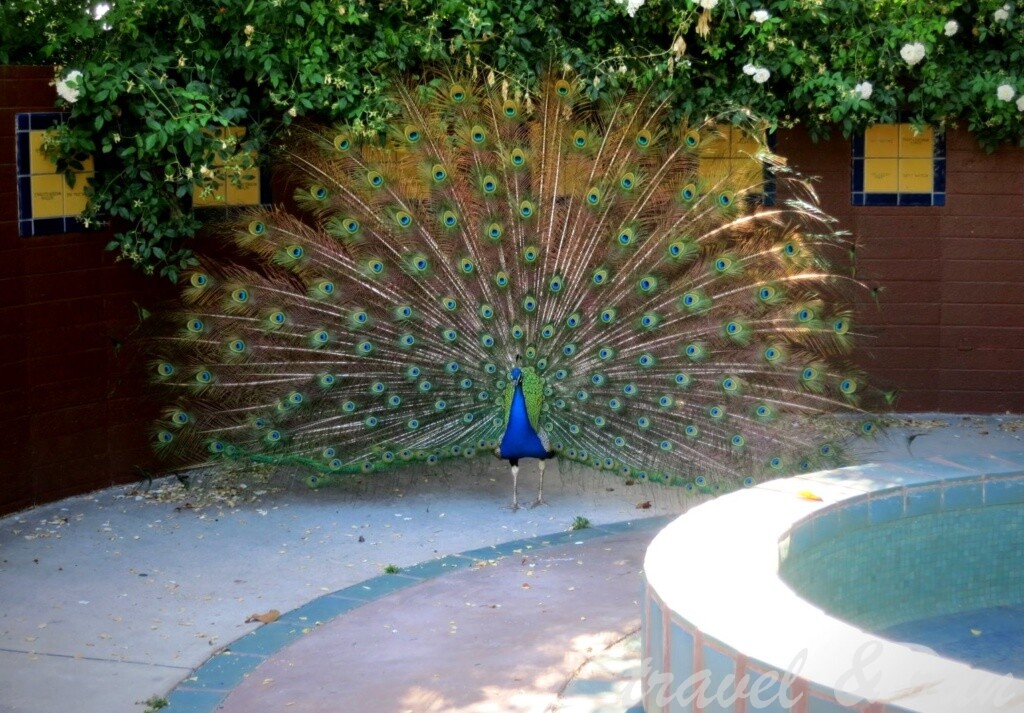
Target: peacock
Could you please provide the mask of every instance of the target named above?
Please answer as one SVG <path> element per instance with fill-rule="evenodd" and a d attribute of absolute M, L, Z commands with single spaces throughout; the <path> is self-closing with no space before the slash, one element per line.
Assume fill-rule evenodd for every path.
<path fill-rule="evenodd" d="M 566 71 L 549 70 L 529 92 L 488 74 L 444 68 L 416 80 L 395 80 L 389 99 L 394 112 L 384 133 L 298 123 L 277 149 L 276 161 L 296 188 L 291 204 L 257 207 L 232 217 L 216 230 L 226 248 L 182 278 L 181 305 L 166 313 L 152 342 L 152 372 L 170 404 L 154 431 L 157 450 L 186 464 L 225 458 L 300 466 L 314 488 L 349 476 L 486 455 L 509 461 L 513 509 L 518 508 L 519 461 L 539 461 L 541 503 L 545 460 L 555 458 L 627 478 L 710 492 L 845 462 L 849 438 L 874 434 L 879 425 L 869 409 L 875 391 L 851 361 L 853 278 L 834 266 L 845 246 L 803 180 L 791 176 L 755 132 L 746 131 L 739 157 L 725 151 L 738 129 L 715 120 L 669 122 L 670 106 L 654 89 L 592 101 L 588 83 Z"/>

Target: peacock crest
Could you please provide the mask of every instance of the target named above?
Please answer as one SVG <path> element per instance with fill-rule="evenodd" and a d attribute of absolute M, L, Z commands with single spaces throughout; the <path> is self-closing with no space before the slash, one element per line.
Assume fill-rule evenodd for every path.
<path fill-rule="evenodd" d="M 172 327 L 155 342 L 154 374 L 175 399 L 157 430 L 157 447 L 187 462 L 223 457 L 306 465 L 312 484 L 340 476 L 495 453 L 517 465 L 519 457 L 557 457 L 629 478 L 709 489 L 841 463 L 845 438 L 824 415 L 855 414 L 839 421 L 854 434 L 870 435 L 877 426 L 861 409 L 865 380 L 851 365 L 851 280 L 837 273 L 826 258 L 841 244 L 798 181 L 773 174 L 780 195 L 792 197 L 776 207 L 761 200 L 772 155 L 757 145 L 742 162 L 708 158 L 724 133 L 713 124 L 671 126 L 651 96 L 628 95 L 599 106 L 585 99 L 579 79 L 550 75 L 529 99 L 512 97 L 500 87 L 442 73 L 419 86 L 399 84 L 392 94 L 396 114 L 384 136 L 363 139 L 344 129 L 300 126 L 280 150 L 280 161 L 294 173 L 296 210 L 266 206 L 239 216 L 221 233 L 245 257 L 206 263 L 185 278 L 181 308 L 166 317 Z"/>

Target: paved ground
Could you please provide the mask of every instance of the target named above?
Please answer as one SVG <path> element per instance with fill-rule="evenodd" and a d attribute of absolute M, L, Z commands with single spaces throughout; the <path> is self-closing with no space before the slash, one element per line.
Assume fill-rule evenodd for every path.
<path fill-rule="evenodd" d="M 185 490 L 175 481 L 159 481 L 150 487 L 114 488 L 0 518 L 0 713 L 145 711 L 145 700 L 171 694 L 171 713 L 210 711 L 227 695 L 223 710 L 248 711 L 475 711 L 623 711 L 630 707 L 631 678 L 636 676 L 635 640 L 625 635 L 636 628 L 639 562 L 650 530 L 604 525 L 681 512 L 685 506 L 679 491 L 624 484 L 617 479 L 549 467 L 548 506 L 509 512 L 507 475 L 500 463 L 481 461 L 480 470 L 392 476 L 348 490 L 308 491 L 287 481 L 252 473 Z M 1020 416 L 980 418 L 916 415 L 864 450 L 866 460 L 1022 449 Z M 507 548 L 502 544 L 566 531 L 578 516 L 596 525 L 542 548 L 545 538 Z M 381 575 L 389 564 L 402 569 L 383 581 L 410 585 L 390 595 L 358 584 Z M 284 614 L 281 620 L 265 626 L 245 619 L 274 609 Z M 244 646 L 276 632 L 288 635 L 276 643 L 268 639 L 247 654 Z M 377 683 L 376 692 L 357 699 L 347 692 Z M 525 470 L 524 500 L 536 474 Z M 439 560 L 462 565 L 441 570 L 442 564 L 414 565 Z M 446 678 L 448 671 L 463 672 L 460 682 Z M 206 667 L 193 670 L 230 645 Z"/>

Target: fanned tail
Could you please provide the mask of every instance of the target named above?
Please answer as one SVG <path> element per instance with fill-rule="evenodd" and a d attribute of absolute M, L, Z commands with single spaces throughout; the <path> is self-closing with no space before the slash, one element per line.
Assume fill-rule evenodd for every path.
<path fill-rule="evenodd" d="M 603 109 L 585 101 L 578 79 L 552 74 L 535 97 L 517 97 L 495 86 L 441 74 L 422 86 L 400 85 L 393 96 L 398 112 L 386 137 L 361 141 L 346 131 L 302 127 L 280 154 L 296 175 L 299 217 L 279 208 L 257 209 L 237 219 L 230 237 L 255 267 L 211 263 L 189 276 L 173 332 L 157 341 L 156 379 L 179 394 L 157 433 L 158 446 L 172 452 L 299 463 L 321 473 L 374 472 L 406 462 L 430 462 L 494 452 L 505 431 L 514 369 L 519 363 L 541 378 L 526 397 L 539 433 L 557 456 L 634 478 L 709 488 L 841 463 L 844 438 L 822 417 L 855 413 L 856 433 L 869 436 L 877 426 L 859 404 L 869 387 L 849 360 L 853 331 L 848 294 L 857 287 L 825 259 L 841 244 L 811 198 L 797 192 L 800 182 L 775 175 L 779 192 L 795 196 L 780 206 L 763 205 L 765 171 L 775 160 L 764 147 L 751 142 L 746 159 L 721 150 L 732 130 L 709 125 L 667 127 L 663 109 L 645 95 L 626 95 Z"/>

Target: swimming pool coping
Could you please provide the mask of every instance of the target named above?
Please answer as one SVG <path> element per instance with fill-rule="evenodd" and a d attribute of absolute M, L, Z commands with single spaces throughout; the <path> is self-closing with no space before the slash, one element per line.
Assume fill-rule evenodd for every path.
<path fill-rule="evenodd" d="M 780 552 L 812 546 L 816 520 L 845 505 L 857 508 L 845 520 L 846 527 L 855 528 L 892 515 L 890 508 L 870 505 L 900 495 L 906 513 L 906 493 L 927 483 L 935 484 L 940 496 L 922 510 L 939 512 L 946 506 L 985 502 L 986 483 L 1006 482 L 1014 476 L 1024 477 L 1024 450 L 992 454 L 937 457 L 851 467 L 773 481 L 715 499 L 693 509 L 667 526 L 652 542 L 645 560 L 644 655 L 649 671 L 644 683 L 649 712 L 677 710 L 672 701 L 657 701 L 650 673 L 673 680 L 705 670 L 713 681 L 777 672 L 780 676 L 799 662 L 799 671 L 783 683 L 806 700 L 795 706 L 768 707 L 763 710 L 832 712 L 841 710 L 916 711 L 1009 710 L 983 702 L 963 707 L 964 695 L 977 689 L 1024 706 L 1024 681 L 1005 684 L 1006 678 L 878 637 L 837 619 L 799 597 L 778 576 Z M 844 524 L 841 516 L 819 529 L 822 537 Z M 1007 489 L 997 485 L 989 489 L 995 499 L 1006 500 Z M 968 480 L 982 483 L 980 488 L 959 492 Z M 945 503 L 944 492 L 956 493 L 953 502 Z M 693 574 L 700 574 L 700 586 L 693 586 Z M 729 705 L 714 710 L 741 710 Z"/>

